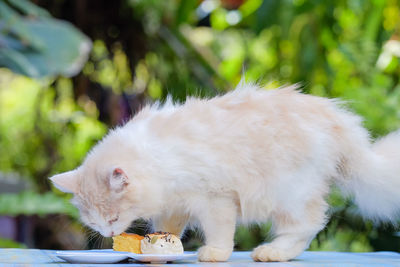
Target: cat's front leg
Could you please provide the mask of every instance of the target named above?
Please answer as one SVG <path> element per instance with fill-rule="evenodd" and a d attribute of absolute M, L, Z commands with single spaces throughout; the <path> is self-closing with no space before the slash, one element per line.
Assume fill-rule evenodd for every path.
<path fill-rule="evenodd" d="M 189 216 L 178 212 L 173 212 L 171 213 L 167 213 L 153 219 L 152 222 L 153 230 L 156 231 L 160 231 L 169 232 L 174 234 L 180 237 L 183 233 L 187 223 L 189 219 Z"/>
<path fill-rule="evenodd" d="M 212 198 L 204 201 L 207 205 L 202 205 L 202 209 L 198 216 L 198 219 L 205 235 L 205 246 L 201 247 L 198 252 L 198 257 L 200 261 L 215 262 L 227 261 L 232 252 L 234 243 L 234 235 L 236 223 L 236 207 L 232 200 L 227 198 Z"/>

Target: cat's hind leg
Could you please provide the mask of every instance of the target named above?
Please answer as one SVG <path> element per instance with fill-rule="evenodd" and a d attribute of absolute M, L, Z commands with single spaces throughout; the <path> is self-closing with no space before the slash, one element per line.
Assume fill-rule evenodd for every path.
<path fill-rule="evenodd" d="M 312 240 L 319 231 L 322 230 L 326 223 L 326 217 L 325 213 L 327 209 L 327 205 L 324 200 L 310 201 L 307 206 L 303 216 L 296 218 L 291 217 L 290 214 L 285 214 L 281 213 L 274 216 L 273 229 L 275 236 L 272 242 L 261 245 L 254 249 L 251 256 L 256 261 L 260 261 L 264 262 L 271 261 L 287 261 L 294 258 L 303 252 L 309 245 Z"/>

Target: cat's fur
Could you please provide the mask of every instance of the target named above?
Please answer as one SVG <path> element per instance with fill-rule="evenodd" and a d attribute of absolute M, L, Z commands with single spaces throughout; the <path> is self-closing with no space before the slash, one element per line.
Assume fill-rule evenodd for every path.
<path fill-rule="evenodd" d="M 52 177 L 55 186 L 64 191 L 74 193 L 73 203 L 79 208 L 83 222 L 106 237 L 121 233 L 137 218 L 152 220 L 155 229 L 181 234 L 188 222 L 197 223 L 204 233 L 206 245 L 199 249 L 198 258 L 203 261 L 227 261 L 232 251 L 236 223 L 259 223 L 272 220 L 275 239 L 254 249 L 252 256 L 255 261 L 286 261 L 299 255 L 326 223 L 327 204 L 324 200 L 332 183 L 336 183 L 345 193 L 352 194 L 363 215 L 368 218 L 394 222 L 400 211 L 400 132 L 393 133 L 371 145 L 368 132 L 362 127 L 360 118 L 341 107 L 336 101 L 299 93 L 294 86 L 268 91 L 262 90 L 254 85 L 241 83 L 233 92 L 210 99 L 189 98 L 185 104 L 171 104 L 147 106 L 124 126 L 114 129 L 97 145 L 92 149 L 81 166 L 75 170 Z"/>

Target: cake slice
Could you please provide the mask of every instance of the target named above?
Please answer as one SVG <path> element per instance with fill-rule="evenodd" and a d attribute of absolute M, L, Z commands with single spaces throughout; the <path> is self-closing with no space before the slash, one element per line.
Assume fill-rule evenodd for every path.
<path fill-rule="evenodd" d="M 136 234 L 126 233 L 121 233 L 123 234 L 113 237 L 113 250 L 118 251 L 133 252 L 131 253 L 141 254 L 141 240 L 145 237 Z"/>

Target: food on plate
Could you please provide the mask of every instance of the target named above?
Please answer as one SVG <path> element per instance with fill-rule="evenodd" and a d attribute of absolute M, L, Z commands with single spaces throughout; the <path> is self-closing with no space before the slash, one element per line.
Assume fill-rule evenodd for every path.
<path fill-rule="evenodd" d="M 175 235 L 168 232 L 156 232 L 154 233 L 145 235 L 145 236 L 141 241 L 141 252 L 144 254 L 181 254 L 184 252 L 181 240 Z"/>
<path fill-rule="evenodd" d="M 146 234 L 144 237 L 136 234 L 126 233 L 113 237 L 113 249 L 116 251 L 121 251 L 130 252 L 138 254 L 181 254 L 184 252 L 182 243 L 180 239 L 175 235 L 168 232 L 154 232 L 156 233 Z"/>
<path fill-rule="evenodd" d="M 141 247 L 141 241 L 145 237 L 136 234 L 126 233 L 122 233 L 121 235 L 115 236 L 113 238 L 113 250 L 118 251 L 123 251 L 130 252 L 138 254 L 141 254 L 141 250 L 140 245 Z"/>

